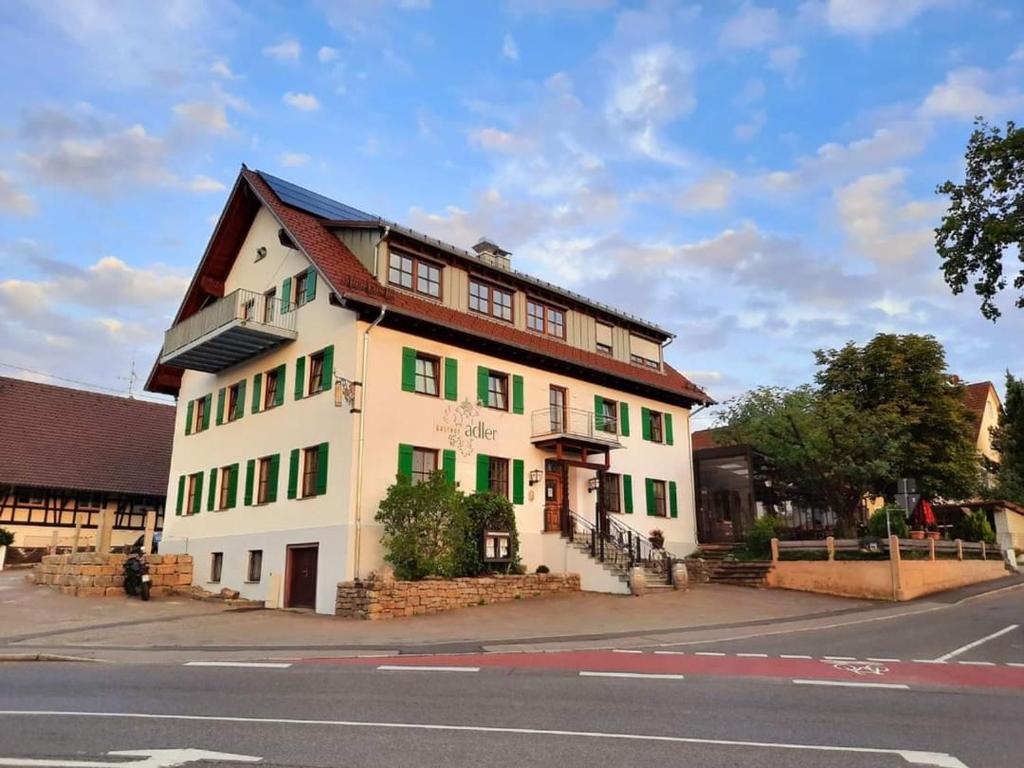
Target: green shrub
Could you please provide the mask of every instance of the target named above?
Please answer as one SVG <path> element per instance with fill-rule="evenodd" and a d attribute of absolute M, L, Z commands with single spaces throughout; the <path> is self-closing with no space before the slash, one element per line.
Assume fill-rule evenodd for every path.
<path fill-rule="evenodd" d="M 13 544 L 14 538 L 14 534 L 11 532 L 3 528 L 0 528 L 0 546 L 9 546 Z"/>
<path fill-rule="evenodd" d="M 770 555 L 771 549 L 771 539 L 776 538 L 781 527 L 781 522 L 775 516 L 767 515 L 755 520 L 753 526 L 746 536 L 746 546 L 750 553 L 762 557 Z"/>
<path fill-rule="evenodd" d="M 970 542 L 979 542 L 983 541 L 988 544 L 995 544 L 996 536 L 984 510 L 976 509 L 964 514 L 955 527 L 955 537 Z"/>
<path fill-rule="evenodd" d="M 905 512 L 901 507 L 893 505 L 887 505 L 875 511 L 871 516 L 868 523 L 868 531 L 872 537 L 884 539 L 889 535 L 887 531 L 887 512 L 889 517 L 889 528 L 893 534 L 901 538 L 907 538 L 909 534 Z"/>
<path fill-rule="evenodd" d="M 518 537 L 513 506 L 507 498 L 487 492 L 478 493 L 465 497 L 461 512 L 456 519 L 453 534 L 455 544 L 454 557 L 455 570 L 459 576 L 476 576 L 487 572 L 500 571 L 510 573 L 521 573 L 518 549 Z M 485 531 L 507 531 L 510 535 L 510 559 L 508 563 L 488 563 L 484 561 L 480 547 Z"/>
<path fill-rule="evenodd" d="M 535 572 L 538 574 L 547 574 L 551 572 L 548 566 L 541 564 L 543 565 L 538 565 Z"/>
<path fill-rule="evenodd" d="M 385 550 L 385 560 L 393 566 L 397 577 L 404 580 L 418 580 L 429 575 L 449 577 L 457 575 L 456 554 L 464 511 L 464 494 L 447 482 L 443 473 L 437 471 L 425 482 L 413 485 L 408 478 L 399 476 L 395 484 L 390 486 L 376 516 L 384 531 L 381 541 Z"/>

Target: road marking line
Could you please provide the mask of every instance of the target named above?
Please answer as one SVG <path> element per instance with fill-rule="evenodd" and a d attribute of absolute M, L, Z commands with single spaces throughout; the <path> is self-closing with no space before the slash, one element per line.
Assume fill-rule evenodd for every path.
<path fill-rule="evenodd" d="M 480 671 L 480 667 L 472 666 L 436 666 L 414 665 L 380 665 L 375 668 L 379 671 L 420 671 L 443 672 L 465 672 L 474 673 Z"/>
<path fill-rule="evenodd" d="M 141 760 L 104 762 L 96 760 L 79 760 L 59 758 L 49 759 L 9 758 L 0 758 L 0 766 L 18 766 L 22 768 L 171 768 L 194 762 L 204 761 L 256 763 L 263 762 L 260 757 L 185 748 L 178 749 L 123 750 L 107 752 L 107 755 L 117 758 L 122 757 L 141 757 Z"/>
<path fill-rule="evenodd" d="M 643 652 L 642 650 L 624 649 L 616 649 L 612 651 L 613 653 L 630 654 L 642 654 Z"/>
<path fill-rule="evenodd" d="M 999 637 L 1017 629 L 1019 625 L 1015 624 L 1011 624 L 1005 628 L 960 647 L 944 655 L 937 657 L 936 661 L 948 661 L 958 656 L 991 640 Z"/>
<path fill-rule="evenodd" d="M 250 662 L 210 661 L 191 661 L 183 664 L 184 666 L 205 667 L 222 667 L 245 668 L 256 668 L 283 669 L 291 667 L 292 663 Z"/>
<path fill-rule="evenodd" d="M 945 660 L 937 659 L 911 659 L 912 663 L 929 664 L 946 664 Z"/>
<path fill-rule="evenodd" d="M 685 655 L 685 653 L 680 651 L 653 651 L 657 655 Z"/>
<path fill-rule="evenodd" d="M 1008 665 L 1006 666 L 1017 667 L 1024 667 L 1024 663 L 1020 663 L 1010 662 L 1006 664 Z"/>
<path fill-rule="evenodd" d="M 831 661 L 857 661 L 856 657 L 840 656 L 824 656 L 823 659 Z"/>
<path fill-rule="evenodd" d="M 993 666 L 997 665 L 993 662 L 983 661 L 962 660 L 957 662 L 958 664 L 963 665 L 989 666 Z"/>
<path fill-rule="evenodd" d="M 777 742 L 763 742 L 615 732 L 605 732 L 441 724 L 357 721 L 273 718 L 172 714 L 64 711 L 51 710 L 0 710 L 0 716 L 13 716 L 49 718 L 60 717 L 106 718 L 198 722 L 211 722 L 297 726 L 301 725 L 472 733 L 503 733 L 516 735 L 565 737 L 661 743 L 687 744 L 816 752 L 865 754 L 898 756 L 910 764 L 934 766 L 938 768 L 968 768 L 961 760 L 947 753 L 872 747 L 817 745 Z"/>
<path fill-rule="evenodd" d="M 794 659 L 809 660 L 813 658 L 809 655 L 784 654 L 780 654 L 780 658 L 787 659 Z"/>
<path fill-rule="evenodd" d="M 865 660 L 874 662 L 891 663 L 898 663 L 902 661 L 900 659 L 892 658 L 869 657 Z"/>
<path fill-rule="evenodd" d="M 793 679 L 792 682 L 798 685 L 813 685 L 843 687 L 872 688 L 909 690 L 909 685 L 892 683 L 876 683 L 826 680 L 798 679 Z"/>
<path fill-rule="evenodd" d="M 683 675 L 677 674 L 641 673 L 631 672 L 579 671 L 578 676 L 583 677 L 600 677 L 623 678 L 654 679 L 663 679 L 680 680 L 685 679 Z"/>
<path fill-rule="evenodd" d="M 696 652 L 695 655 L 702 656 L 707 656 L 722 657 L 727 655 L 722 652 Z"/>
<path fill-rule="evenodd" d="M 737 657 L 758 658 L 768 658 L 768 654 L 758 653 L 737 653 L 736 655 Z"/>

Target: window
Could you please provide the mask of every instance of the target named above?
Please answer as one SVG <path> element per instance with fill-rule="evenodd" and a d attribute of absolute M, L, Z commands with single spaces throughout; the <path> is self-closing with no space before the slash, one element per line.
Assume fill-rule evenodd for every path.
<path fill-rule="evenodd" d="M 630 334 L 629 339 L 630 360 L 633 364 L 655 369 L 660 369 L 661 353 L 661 347 L 660 343 L 652 339 L 634 334 Z"/>
<path fill-rule="evenodd" d="M 226 419 L 229 423 L 233 421 L 240 415 L 241 409 L 239 401 L 240 389 L 240 383 L 232 386 L 228 390 Z"/>
<path fill-rule="evenodd" d="M 268 409 L 272 408 L 277 404 L 279 387 L 283 384 L 279 380 L 279 370 L 276 368 L 264 373 L 265 383 L 264 409 Z"/>
<path fill-rule="evenodd" d="M 488 395 L 486 406 L 492 408 L 503 410 L 508 410 L 508 375 L 492 371 L 488 371 Z"/>
<path fill-rule="evenodd" d="M 601 404 L 601 410 L 598 416 L 597 425 L 600 430 L 612 434 L 616 434 L 618 425 L 617 408 L 617 403 L 606 399 L 602 399 Z"/>
<path fill-rule="evenodd" d="M 652 492 L 652 496 L 654 504 L 654 512 L 656 516 L 666 517 L 666 485 L 664 481 L 658 480 L 651 480 Z"/>
<path fill-rule="evenodd" d="M 489 457 L 489 491 L 497 495 L 507 498 L 509 497 L 509 484 L 508 480 L 509 466 L 509 460 L 504 458 Z"/>
<path fill-rule="evenodd" d="M 255 308 L 255 298 L 249 298 L 243 302 L 241 314 L 243 320 L 251 320 L 254 318 Z"/>
<path fill-rule="evenodd" d="M 302 480 L 302 498 L 317 496 L 317 480 L 319 461 L 319 447 L 315 446 L 304 450 L 304 460 Z"/>
<path fill-rule="evenodd" d="M 565 310 L 546 305 L 530 298 L 527 304 L 527 327 L 531 330 L 561 339 L 565 339 Z"/>
<path fill-rule="evenodd" d="M 324 360 L 324 350 L 311 355 L 310 360 L 308 386 L 307 392 L 310 395 L 316 394 L 322 390 L 322 383 Z"/>
<path fill-rule="evenodd" d="M 223 552 L 212 552 L 211 556 L 210 583 L 218 583 L 221 581 L 223 561 Z"/>
<path fill-rule="evenodd" d="M 607 323 L 596 322 L 596 352 L 609 356 L 613 354 L 613 344 L 612 340 L 613 332 L 613 327 Z"/>
<path fill-rule="evenodd" d="M 419 293 L 435 298 L 441 298 L 441 267 L 431 263 L 400 252 L 391 251 L 389 257 L 389 265 L 388 278 L 390 284 L 411 290 L 415 289 Z"/>
<path fill-rule="evenodd" d="M 635 354 L 631 354 L 631 362 L 636 365 L 639 365 L 655 369 L 659 369 L 660 367 L 658 362 Z"/>
<path fill-rule="evenodd" d="M 597 342 L 596 347 L 597 352 L 601 354 L 608 355 L 612 355 L 613 351 L 612 346 L 601 342 Z"/>
<path fill-rule="evenodd" d="M 270 492 L 271 458 L 270 456 L 259 459 L 258 485 L 257 492 L 257 504 L 264 504 L 270 502 Z"/>
<path fill-rule="evenodd" d="M 564 431 L 566 426 L 566 390 L 562 387 L 551 385 L 549 389 L 549 403 L 551 431 L 554 433 L 559 433 Z"/>
<path fill-rule="evenodd" d="M 206 410 L 207 401 L 205 397 L 195 400 L 193 432 L 198 432 L 204 430 L 204 423 L 207 419 Z"/>
<path fill-rule="evenodd" d="M 437 471 L 438 467 L 438 450 L 422 448 L 413 448 L 413 454 L 411 482 L 414 485 L 427 481 L 433 473 Z"/>
<path fill-rule="evenodd" d="M 186 514 L 192 514 L 197 508 L 197 492 L 198 474 L 193 474 L 188 476 L 186 502 L 184 509 Z"/>
<path fill-rule="evenodd" d="M 294 277 L 293 281 L 294 289 L 294 306 L 301 306 L 305 304 L 307 300 L 307 294 L 308 272 L 304 271 Z"/>
<path fill-rule="evenodd" d="M 511 323 L 513 317 L 512 302 L 513 292 L 505 289 L 496 287 L 471 279 L 469 290 L 469 306 L 472 311 L 491 316 Z"/>
<path fill-rule="evenodd" d="M 439 396 L 439 359 L 424 354 L 417 353 L 415 360 L 415 392 L 435 396 Z"/>
<path fill-rule="evenodd" d="M 218 501 L 218 510 L 227 510 L 230 506 L 229 492 L 230 490 L 230 483 L 233 470 L 232 466 L 221 467 L 218 473 L 220 483 L 220 487 Z"/>
<path fill-rule="evenodd" d="M 275 322 L 276 312 L 276 288 L 272 288 L 264 293 L 263 322 L 269 324 Z"/>
<path fill-rule="evenodd" d="M 262 550 L 250 550 L 248 553 L 247 582 L 254 583 L 260 582 L 262 569 Z"/>
<path fill-rule="evenodd" d="M 650 435 L 651 441 L 656 442 L 663 442 L 663 418 L 661 412 L 651 411 L 649 413 Z"/>
<path fill-rule="evenodd" d="M 607 512 L 612 513 L 619 513 L 621 510 L 620 487 L 620 478 L 618 474 L 610 473 L 604 473 L 601 484 L 601 488 L 603 509 Z"/>

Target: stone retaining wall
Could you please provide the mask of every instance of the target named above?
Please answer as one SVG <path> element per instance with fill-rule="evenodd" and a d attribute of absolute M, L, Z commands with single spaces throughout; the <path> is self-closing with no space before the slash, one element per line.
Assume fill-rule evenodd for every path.
<path fill-rule="evenodd" d="M 76 553 L 60 555 L 46 555 L 27 577 L 36 584 L 48 586 L 66 594 L 78 596 L 123 596 L 123 565 L 127 556 L 123 554 Z M 158 554 L 146 556 L 151 577 L 151 595 L 156 596 L 166 595 L 179 590 L 187 591 L 192 580 L 193 564 L 191 555 Z"/>
<path fill-rule="evenodd" d="M 580 578 L 578 574 L 528 574 L 454 579 L 428 578 L 418 582 L 387 580 L 377 578 L 356 582 L 343 582 L 338 585 L 336 611 L 337 616 L 351 617 L 374 620 L 441 612 L 458 608 L 571 592 L 580 591 Z"/>

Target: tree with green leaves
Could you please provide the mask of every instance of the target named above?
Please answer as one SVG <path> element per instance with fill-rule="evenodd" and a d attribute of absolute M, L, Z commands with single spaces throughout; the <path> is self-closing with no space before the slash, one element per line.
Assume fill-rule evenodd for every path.
<path fill-rule="evenodd" d="M 1002 314 L 995 303 L 995 296 L 1005 288 L 1014 268 L 1003 260 L 1014 249 L 1022 264 L 1012 279 L 1014 288 L 1020 292 L 1016 300 L 1016 307 L 1024 309 L 1024 133 L 1008 122 L 1004 133 L 997 127 L 991 127 L 979 116 L 967 145 L 965 179 L 963 185 L 948 181 L 937 187 L 937 193 L 949 197 L 950 205 L 935 233 L 936 249 L 941 259 L 945 279 L 955 295 L 961 293 L 972 279 L 975 292 L 981 299 L 981 314 L 994 321 Z"/>
<path fill-rule="evenodd" d="M 1024 379 L 1016 378 L 1008 371 L 1006 375 L 1006 387 L 1004 408 L 998 426 L 992 430 L 992 446 L 1001 454 L 996 477 L 995 495 L 999 498 L 1024 504 Z"/>
<path fill-rule="evenodd" d="M 927 498 L 964 499 L 973 497 L 979 491 L 981 464 L 974 441 L 972 417 L 964 402 L 964 387 L 955 381 L 947 369 L 943 347 L 933 336 L 878 334 L 862 347 L 850 342 L 842 348 L 815 352 L 818 365 L 816 380 L 822 396 L 843 396 L 863 419 L 896 426 L 899 436 L 899 452 L 893 466 L 895 477 L 879 478 L 872 491 L 891 498 L 895 490 L 894 480 L 902 477 L 915 478 L 919 491 Z"/>

